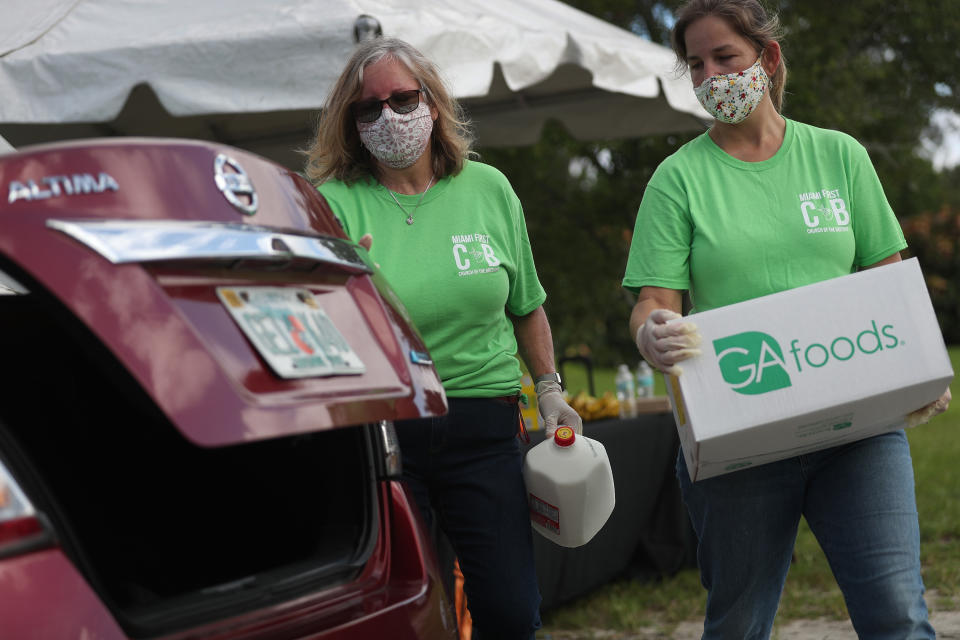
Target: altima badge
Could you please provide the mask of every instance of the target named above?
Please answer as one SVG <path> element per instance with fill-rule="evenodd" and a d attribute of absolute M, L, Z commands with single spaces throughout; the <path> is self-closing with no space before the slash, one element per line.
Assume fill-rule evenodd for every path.
<path fill-rule="evenodd" d="M 13 181 L 9 182 L 8 197 L 8 203 L 11 204 L 18 200 L 32 201 L 62 196 L 68 196 L 104 193 L 108 191 L 118 192 L 119 188 L 118 182 L 111 176 L 104 172 L 99 172 L 96 176 L 91 173 L 45 176 L 39 180 Z"/>
<path fill-rule="evenodd" d="M 258 206 L 258 198 L 253 185 L 247 174 L 237 161 L 224 154 L 218 154 L 214 161 L 215 181 L 216 185 L 224 195 L 228 202 L 245 215 L 251 216 L 255 214 Z"/>

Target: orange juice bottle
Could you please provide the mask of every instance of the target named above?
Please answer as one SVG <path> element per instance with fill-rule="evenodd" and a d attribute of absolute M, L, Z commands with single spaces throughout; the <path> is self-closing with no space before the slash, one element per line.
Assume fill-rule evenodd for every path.
<path fill-rule="evenodd" d="M 526 430 L 531 431 L 540 430 L 540 425 L 536 397 L 535 386 L 531 376 L 525 373 L 521 379 L 521 392 L 526 398 L 526 402 L 521 404 L 521 412 Z"/>

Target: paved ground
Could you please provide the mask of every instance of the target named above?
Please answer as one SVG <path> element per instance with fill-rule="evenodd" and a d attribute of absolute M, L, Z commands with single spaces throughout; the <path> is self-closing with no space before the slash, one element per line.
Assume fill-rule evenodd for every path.
<path fill-rule="evenodd" d="M 680 624 L 671 635 L 655 630 L 639 630 L 632 633 L 596 631 L 585 633 L 556 632 L 548 634 L 538 635 L 538 639 L 547 640 L 699 640 L 702 630 L 702 622 L 686 622 Z M 850 621 L 800 620 L 782 625 L 775 629 L 771 640 L 858 640 Z M 931 621 L 937 633 L 938 640 L 960 640 L 960 611 L 934 611 L 931 615 Z"/>
<path fill-rule="evenodd" d="M 772 640 L 858 640 L 858 637 L 849 621 L 802 620 L 789 622 L 775 630 Z M 949 612 L 934 612 L 931 616 L 931 622 L 935 629 L 938 640 L 960 640 L 960 610 Z M 669 636 L 670 640 L 698 640 L 702 631 L 702 623 L 695 623 L 678 628 L 673 635 Z M 657 638 L 656 634 L 650 638 Z"/>

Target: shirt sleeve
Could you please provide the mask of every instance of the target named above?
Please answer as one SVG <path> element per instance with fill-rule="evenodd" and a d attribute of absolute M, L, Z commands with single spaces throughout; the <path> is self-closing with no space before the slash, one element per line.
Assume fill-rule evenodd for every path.
<path fill-rule="evenodd" d="M 855 266 L 864 267 L 875 263 L 907 247 L 901 227 L 884 193 L 880 180 L 865 148 L 857 142 L 853 147 L 851 162 L 851 174 L 853 182 L 851 186 L 853 219 L 853 228 L 855 236 Z"/>
<path fill-rule="evenodd" d="M 518 199 L 511 189 L 512 200 L 511 213 L 515 238 L 515 270 L 510 275 L 509 291 L 506 307 L 509 312 L 517 316 L 527 315 L 543 304 L 546 298 L 546 293 L 538 279 L 522 207 Z"/>
<path fill-rule="evenodd" d="M 343 215 L 342 211 L 343 207 L 337 196 L 338 190 L 336 185 L 333 181 L 329 181 L 317 186 L 317 189 L 326 200 L 332 211 L 339 221 L 345 232 L 348 237 L 355 242 L 358 241 L 351 229 L 350 221 L 348 216 Z"/>
<path fill-rule="evenodd" d="M 644 286 L 654 286 L 684 291 L 690 287 L 690 256 L 692 236 L 692 226 L 687 208 L 655 183 L 656 174 L 645 190 L 637 216 L 622 285 L 635 294 Z"/>

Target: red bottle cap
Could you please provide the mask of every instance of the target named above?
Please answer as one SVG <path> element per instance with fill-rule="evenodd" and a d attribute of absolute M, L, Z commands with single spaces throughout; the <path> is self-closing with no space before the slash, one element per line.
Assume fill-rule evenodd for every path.
<path fill-rule="evenodd" d="M 566 426 L 561 426 L 555 431 L 554 438 L 555 443 L 559 446 L 564 447 L 572 445 L 576 436 L 573 428 Z"/>

